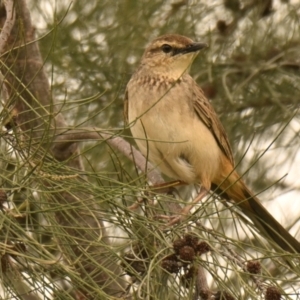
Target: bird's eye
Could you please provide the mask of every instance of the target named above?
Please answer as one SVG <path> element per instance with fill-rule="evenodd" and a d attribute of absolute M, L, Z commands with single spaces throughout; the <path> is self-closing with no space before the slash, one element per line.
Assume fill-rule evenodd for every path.
<path fill-rule="evenodd" d="M 172 46 L 171 46 L 167 44 L 163 44 L 161 48 L 164 53 L 170 53 L 172 50 Z"/>

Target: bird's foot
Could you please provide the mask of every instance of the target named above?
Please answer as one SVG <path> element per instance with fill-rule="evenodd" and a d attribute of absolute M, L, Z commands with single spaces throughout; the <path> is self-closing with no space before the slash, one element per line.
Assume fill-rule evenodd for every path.
<path fill-rule="evenodd" d="M 143 194 L 146 196 L 158 194 L 164 194 L 162 193 L 170 194 L 174 192 L 174 189 L 176 192 L 176 188 L 175 190 L 174 187 L 182 185 L 186 185 L 186 183 L 182 181 L 178 180 L 174 181 L 168 182 L 166 182 L 154 185 L 149 187 L 145 190 Z M 141 204 L 145 202 L 145 197 L 142 197 L 138 199 L 137 202 L 128 207 L 128 209 L 133 211 L 137 209 Z"/>
<path fill-rule="evenodd" d="M 144 201 L 145 203 L 145 199 L 142 197 L 140 198 L 138 198 L 136 202 L 133 204 L 127 207 L 129 210 L 134 211 L 140 207 L 140 204 L 141 206 Z"/>
<path fill-rule="evenodd" d="M 172 226 L 180 223 L 185 220 L 188 216 L 190 212 L 191 209 L 199 202 L 203 199 L 203 197 L 207 195 L 207 190 L 203 188 L 201 188 L 200 192 L 196 198 L 190 204 L 185 206 L 179 213 L 172 216 L 160 215 L 157 216 L 157 218 L 166 220 L 170 221 L 165 225 L 165 229 L 166 229 Z"/>
<path fill-rule="evenodd" d="M 174 225 L 179 224 L 187 218 L 188 212 L 186 214 L 184 211 L 184 209 L 183 209 L 180 214 L 172 215 L 173 216 L 163 215 L 156 215 L 155 218 L 158 219 L 165 220 L 168 222 L 164 225 L 164 229 L 168 229 L 170 227 Z"/>

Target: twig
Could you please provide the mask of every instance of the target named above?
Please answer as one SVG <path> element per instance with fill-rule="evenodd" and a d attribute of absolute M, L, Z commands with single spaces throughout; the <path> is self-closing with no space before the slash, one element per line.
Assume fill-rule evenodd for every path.
<path fill-rule="evenodd" d="M 212 291 L 210 290 L 208 285 L 206 276 L 204 268 L 200 265 L 198 267 L 196 279 L 196 291 L 194 299 L 196 300 L 199 299 L 199 295 L 202 298 L 207 300 L 212 299 L 212 295 L 213 295 Z"/>

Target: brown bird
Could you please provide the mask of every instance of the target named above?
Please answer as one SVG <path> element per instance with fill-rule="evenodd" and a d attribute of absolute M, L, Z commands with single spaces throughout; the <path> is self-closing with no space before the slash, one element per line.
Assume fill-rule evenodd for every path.
<path fill-rule="evenodd" d="M 206 98 L 202 90 L 188 73 L 189 67 L 200 50 L 208 46 L 203 43 L 198 43 L 184 36 L 173 34 L 169 34 L 157 38 L 146 48 L 140 64 L 127 86 L 125 98 L 125 115 L 137 144 L 143 154 L 149 158 L 151 162 L 158 166 L 165 175 L 188 184 L 201 184 L 200 192 L 193 202 L 182 210 L 181 217 L 175 219 L 169 223 L 173 224 L 189 213 L 190 209 L 213 189 L 223 197 L 234 202 L 250 218 L 261 233 L 270 238 L 284 250 L 291 252 L 300 252 L 300 244 L 262 205 L 259 200 L 247 187 L 235 169 L 232 151 L 225 131 L 211 104 Z"/>

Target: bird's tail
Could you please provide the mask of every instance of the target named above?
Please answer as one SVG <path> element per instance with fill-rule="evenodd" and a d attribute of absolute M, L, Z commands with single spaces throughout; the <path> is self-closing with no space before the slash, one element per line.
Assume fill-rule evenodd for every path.
<path fill-rule="evenodd" d="M 226 197 L 234 201 L 241 209 L 243 213 L 251 219 L 262 235 L 266 235 L 270 238 L 282 248 L 283 250 L 294 253 L 300 253 L 300 243 L 270 214 L 260 202 L 258 198 L 250 191 L 242 180 L 239 176 L 237 172 L 233 171 L 230 176 L 221 182 L 219 182 L 219 187 L 218 189 L 225 193 Z"/>

